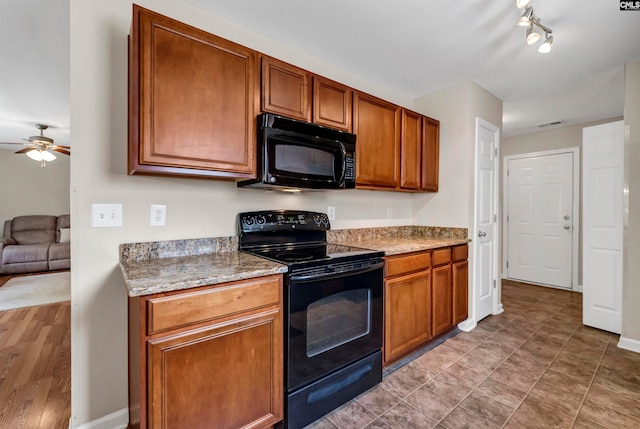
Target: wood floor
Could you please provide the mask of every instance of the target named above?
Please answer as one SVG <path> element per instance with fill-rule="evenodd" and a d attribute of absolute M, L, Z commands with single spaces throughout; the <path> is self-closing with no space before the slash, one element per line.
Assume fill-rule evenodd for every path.
<path fill-rule="evenodd" d="M 65 302 L 5 311 L 0 311 L 0 428 L 23 429 L 45 428 L 50 429 L 68 428 L 70 413 L 70 301 Z M 0 276 L 0 287 L 9 280 L 11 276 Z"/>

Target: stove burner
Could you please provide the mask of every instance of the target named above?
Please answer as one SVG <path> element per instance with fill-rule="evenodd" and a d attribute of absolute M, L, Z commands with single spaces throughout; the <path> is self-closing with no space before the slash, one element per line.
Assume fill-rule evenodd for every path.
<path fill-rule="evenodd" d="M 276 258 L 277 258 L 283 261 L 289 262 L 293 262 L 311 260 L 313 257 L 313 255 L 309 253 L 299 252 L 288 252 L 276 254 Z"/>

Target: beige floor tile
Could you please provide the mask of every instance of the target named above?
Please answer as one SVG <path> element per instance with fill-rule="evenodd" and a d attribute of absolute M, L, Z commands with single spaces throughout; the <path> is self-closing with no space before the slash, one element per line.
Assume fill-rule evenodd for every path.
<path fill-rule="evenodd" d="M 570 428 L 577 414 L 577 410 L 572 413 L 567 412 L 567 409 L 558 405 L 533 396 L 527 396 L 518 409 L 518 412 L 525 416 L 527 420 L 531 420 L 543 423 L 549 428 Z"/>
<path fill-rule="evenodd" d="M 486 381 L 479 385 L 475 391 L 482 393 L 491 398 L 515 410 L 527 394 L 519 390 L 510 386 L 492 379 L 487 379 Z"/>
<path fill-rule="evenodd" d="M 453 402 L 438 394 L 432 391 L 426 387 L 422 387 L 406 398 L 404 402 L 436 422 L 443 418 L 455 407 L 457 403 Z"/>
<path fill-rule="evenodd" d="M 305 429 L 336 429 L 338 428 L 325 417 L 322 417 L 322 418 L 312 423 L 304 428 Z"/>
<path fill-rule="evenodd" d="M 383 414 L 398 403 L 400 402 L 400 398 L 378 386 L 355 398 L 355 401 L 361 405 L 366 409 L 378 417 Z"/>
<path fill-rule="evenodd" d="M 327 419 L 339 429 L 362 429 L 368 425 L 376 419 L 376 416 L 371 413 L 355 401 L 351 401 L 327 415 Z"/>
<path fill-rule="evenodd" d="M 401 402 L 378 419 L 379 421 L 387 425 L 392 429 L 430 429 L 436 426 L 436 422 L 430 419 L 426 416 L 403 402 Z"/>
<path fill-rule="evenodd" d="M 476 390 L 463 400 L 460 404 L 461 407 L 478 415 L 491 422 L 495 425 L 501 427 L 509 418 L 515 409 L 515 406 L 508 406 L 483 393 Z"/>
<path fill-rule="evenodd" d="M 440 422 L 440 426 L 447 429 L 496 429 L 500 427 L 472 412 L 462 407 L 458 406 Z"/>
<path fill-rule="evenodd" d="M 528 392 L 533 386 L 536 383 L 537 379 L 521 372 L 513 370 L 503 366 L 500 366 L 496 371 L 491 374 L 490 379 L 506 384 L 524 393 Z"/>
<path fill-rule="evenodd" d="M 406 397 L 422 385 L 408 376 L 402 373 L 397 370 L 384 378 L 380 385 L 380 387 L 401 399 Z"/>
<path fill-rule="evenodd" d="M 580 410 L 579 418 L 589 421 L 591 421 L 604 427 L 613 429 L 626 428 L 640 428 L 640 419 L 636 417 L 626 415 L 609 408 L 586 400 L 585 402 Z"/>

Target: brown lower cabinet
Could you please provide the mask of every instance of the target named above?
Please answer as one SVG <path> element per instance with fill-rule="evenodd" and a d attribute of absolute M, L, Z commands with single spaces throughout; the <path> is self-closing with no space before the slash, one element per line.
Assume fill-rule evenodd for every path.
<path fill-rule="evenodd" d="M 388 364 L 416 349 L 427 344 L 432 339 L 453 329 L 456 324 L 466 320 L 468 312 L 468 277 L 467 244 L 459 246 L 449 247 L 394 256 L 385 257 L 384 328 L 384 363 Z"/>
<path fill-rule="evenodd" d="M 156 429 L 211 427 L 222 429 L 251 428 L 270 428 L 283 418 L 282 276 L 277 275 L 174 292 L 164 293 L 129 299 L 129 377 L 130 427 Z"/>

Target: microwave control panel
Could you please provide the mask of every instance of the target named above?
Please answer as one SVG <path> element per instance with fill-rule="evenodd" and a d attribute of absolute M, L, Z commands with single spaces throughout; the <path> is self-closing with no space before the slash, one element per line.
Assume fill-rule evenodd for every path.
<path fill-rule="evenodd" d="M 351 181 L 355 180 L 355 170 L 353 153 L 348 153 L 346 154 L 345 165 L 345 180 L 351 180 Z"/>

